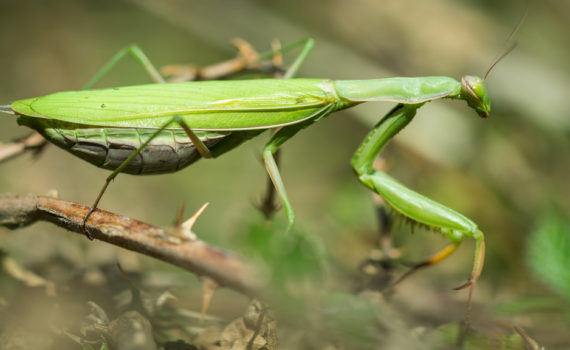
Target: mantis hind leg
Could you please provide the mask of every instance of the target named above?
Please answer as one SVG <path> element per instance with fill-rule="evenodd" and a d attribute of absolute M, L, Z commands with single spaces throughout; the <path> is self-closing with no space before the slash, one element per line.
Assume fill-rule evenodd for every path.
<path fill-rule="evenodd" d="M 418 269 L 436 264 L 449 256 L 457 247 L 464 237 L 471 237 L 476 240 L 475 257 L 471 273 L 467 282 L 456 289 L 470 287 L 468 302 L 468 318 L 473 288 L 481 272 L 484 263 L 485 247 L 483 233 L 478 229 L 476 224 L 461 214 L 416 192 L 404 186 L 383 172 L 374 169 L 373 165 L 374 161 L 387 142 L 410 122 L 414 118 L 416 111 L 423 104 L 413 105 L 407 105 L 399 104 L 388 113 L 371 131 L 355 153 L 351 161 L 353 167 L 361 182 L 384 198 L 384 199 L 396 212 L 412 222 L 425 226 L 444 235 L 451 241 L 449 245 L 428 259 L 415 265 L 395 283 L 397 283 Z"/>
<path fill-rule="evenodd" d="M 193 143 L 200 155 L 204 158 L 211 158 L 212 154 L 206 145 L 202 142 L 179 116 L 175 116 L 166 123 L 147 139 L 136 151 L 131 154 L 115 169 L 112 172 L 106 179 L 104 184 L 91 208 L 85 216 L 82 223 L 82 230 L 91 241 L 93 238 L 86 229 L 86 224 L 88 219 L 97 208 L 98 204 L 111 181 L 134 159 L 149 145 L 151 141 L 155 138 L 172 123 L 177 123 L 185 130 L 188 136 Z"/>
<path fill-rule="evenodd" d="M 122 49 L 113 56 L 95 75 L 88 83 L 84 85 L 83 89 L 90 89 L 119 62 L 126 57 L 129 56 L 133 57 L 145 70 L 152 80 L 157 83 L 165 83 L 164 79 L 139 46 L 135 45 L 131 45 Z"/>
<path fill-rule="evenodd" d="M 122 49 L 113 56 L 94 76 L 88 83 L 84 85 L 83 89 L 90 89 L 119 62 L 128 56 L 132 57 L 141 65 L 152 80 L 156 83 L 165 83 L 165 80 L 141 48 L 137 45 L 131 45 Z M 298 69 L 310 52 L 314 45 L 314 41 L 311 37 L 290 44 L 276 50 L 272 50 L 259 55 L 258 61 L 269 59 L 279 53 L 286 52 L 298 46 L 303 46 L 302 51 L 294 62 L 289 68 L 285 74 L 284 78 L 289 78 L 294 76 Z"/>

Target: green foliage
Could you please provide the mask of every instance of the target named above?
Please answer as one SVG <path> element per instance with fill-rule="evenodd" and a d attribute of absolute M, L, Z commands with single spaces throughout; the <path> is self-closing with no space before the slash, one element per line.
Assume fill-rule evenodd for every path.
<path fill-rule="evenodd" d="M 526 350 L 525 343 L 521 336 L 511 329 L 495 327 L 491 330 L 484 333 L 480 333 L 471 329 L 464 338 L 460 349 L 465 350 L 482 350 L 486 349 L 503 350 Z M 459 323 L 449 323 L 439 327 L 426 338 L 427 342 L 438 348 L 445 344 L 451 346 L 456 345 L 463 325 Z"/>
<path fill-rule="evenodd" d="M 257 222 L 248 227 L 245 234 L 245 241 L 248 245 L 247 249 L 252 249 L 252 253 L 259 256 L 267 265 L 271 270 L 271 278 L 273 283 L 282 284 L 293 281 L 301 281 L 307 279 L 317 283 L 321 281 L 322 277 L 324 260 L 323 262 L 321 250 L 313 237 L 298 228 L 294 227 L 288 230 L 278 223 L 262 222 Z"/>
<path fill-rule="evenodd" d="M 535 276 L 551 289 L 570 301 L 570 222 L 568 217 L 559 212 L 552 211 L 543 217 L 538 226 L 531 235 L 528 243 L 526 261 Z"/>
<path fill-rule="evenodd" d="M 508 302 L 499 305 L 494 308 L 494 313 L 500 315 L 512 315 L 512 314 L 529 312 L 533 310 L 559 310 L 559 300 L 550 296 L 546 297 L 536 297 L 518 298 Z"/>
<path fill-rule="evenodd" d="M 262 260 L 264 266 L 268 269 L 269 283 L 271 290 L 271 297 L 278 300 L 281 305 L 296 305 L 294 313 L 301 312 L 303 304 L 311 304 L 306 298 L 310 298 L 318 290 L 318 286 L 322 284 L 324 276 L 324 259 L 317 243 L 311 236 L 298 228 L 294 227 L 288 230 L 285 226 L 278 222 L 257 222 L 247 226 L 244 235 L 246 248 L 252 256 Z M 286 306 L 284 310 L 288 313 L 294 310 L 288 310 Z"/>

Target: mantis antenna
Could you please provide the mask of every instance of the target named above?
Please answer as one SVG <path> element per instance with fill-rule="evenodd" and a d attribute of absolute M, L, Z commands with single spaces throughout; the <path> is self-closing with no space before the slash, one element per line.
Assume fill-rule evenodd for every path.
<path fill-rule="evenodd" d="M 495 66 L 499 62 L 513 50 L 517 46 L 517 42 L 513 42 L 512 40 L 515 34 L 517 33 L 525 19 L 528 13 L 529 1 L 527 1 L 525 9 L 522 15 L 514 29 L 511 32 L 505 41 L 502 47 L 504 48 L 503 50 L 498 52 L 493 59 L 490 64 L 483 77 L 483 80 L 485 80 L 490 72 Z"/>

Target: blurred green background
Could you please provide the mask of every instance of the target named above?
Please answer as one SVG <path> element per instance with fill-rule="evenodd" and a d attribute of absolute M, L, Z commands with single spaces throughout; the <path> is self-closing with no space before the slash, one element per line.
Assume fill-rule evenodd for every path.
<path fill-rule="evenodd" d="M 264 52 L 275 38 L 285 44 L 311 35 L 318 44 L 300 70 L 299 77 L 358 79 L 404 76 L 442 75 L 458 78 L 465 74 L 482 75 L 525 9 L 524 1 L 452 0 L 221 1 L 175 0 L 23 1 L 0 1 L 0 104 L 57 91 L 79 89 L 115 52 L 133 42 L 141 46 L 156 66 L 178 63 L 207 65 L 236 56 L 230 40 L 239 36 Z M 569 272 L 570 148 L 570 3 L 563 0 L 547 0 L 531 2 L 527 18 L 517 35 L 518 47 L 493 70 L 486 81 L 492 104 L 491 118 L 481 121 L 463 102 L 439 101 L 422 107 L 413 123 L 398 135 L 383 154 L 390 173 L 412 188 L 465 214 L 479 224 L 487 239 L 487 262 L 474 296 L 474 326 L 482 329 L 503 321 L 523 327 L 535 340 L 553 350 L 570 347 L 570 279 Z M 392 107 L 389 103 L 370 103 L 336 114 L 303 131 L 284 146 L 282 174 L 300 226 L 324 256 L 333 289 L 351 292 L 360 264 L 379 243 L 371 195 L 358 182 L 349 165 L 350 157 L 370 128 Z M 138 177 L 122 174 L 111 184 L 99 207 L 165 227 L 173 222 L 178 205 L 185 202 L 188 214 L 210 201 L 210 205 L 194 229 L 203 240 L 247 256 L 249 249 L 242 239 L 252 223 L 263 221 L 252 204 L 258 202 L 265 188 L 266 174 L 260 159 L 265 134 L 215 161 L 202 161 L 173 175 Z M 51 280 L 68 283 L 67 274 L 118 260 L 160 286 L 162 275 L 176 276 L 163 283 L 186 291 L 178 296 L 188 308 L 198 308 L 199 284 L 194 276 L 97 242 L 93 243 L 45 223 L 16 232 L 0 231 L 1 247 L 14 259 Z M 401 284 L 391 300 L 405 315 L 410 327 L 434 327 L 462 319 L 467 293 L 450 291 L 468 276 L 474 244 L 468 239 L 452 257 L 437 266 L 417 274 Z M 94 167 L 51 145 L 37 160 L 26 155 L 0 165 L 0 192 L 44 194 L 54 188 L 62 199 L 91 204 L 109 172 Z M 20 323 L 50 337 L 49 333 L 25 306 L 48 310 L 50 303 L 4 276 L 0 288 L 0 297 L 7 303 L 21 306 Z M 446 244 L 445 239 L 428 231 L 410 235 L 403 227 L 394 239 L 408 261 L 418 261 Z M 132 60 L 125 60 L 100 83 L 101 87 L 151 82 Z M 241 315 L 247 299 L 226 289 L 215 295 L 211 313 L 230 319 Z M 0 140 L 5 142 L 30 132 L 16 125 L 15 117 L 0 117 Z M 104 295 L 75 290 L 77 306 L 95 298 L 104 304 Z M 283 348 L 299 348 L 293 341 L 283 341 Z M 72 264 L 45 264 L 60 259 Z"/>

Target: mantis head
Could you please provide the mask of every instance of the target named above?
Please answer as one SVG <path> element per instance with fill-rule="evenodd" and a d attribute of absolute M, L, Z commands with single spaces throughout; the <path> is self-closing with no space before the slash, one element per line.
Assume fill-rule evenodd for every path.
<path fill-rule="evenodd" d="M 490 109 L 490 104 L 489 97 L 487 93 L 484 80 L 479 77 L 475 76 L 464 76 L 461 80 L 461 93 L 462 97 L 466 100 L 469 106 L 476 110 L 480 117 L 485 118 L 489 117 Z"/>
<path fill-rule="evenodd" d="M 529 2 L 528 0 L 523 14 L 505 42 L 504 49 L 497 54 L 492 61 L 487 70 L 482 78 L 475 76 L 464 76 L 461 80 L 461 97 L 466 100 L 469 106 L 476 110 L 480 117 L 487 118 L 490 112 L 490 104 L 489 97 L 486 90 L 485 81 L 488 75 L 498 62 L 502 60 L 507 55 L 516 47 L 516 42 L 511 41 L 517 32 L 522 24 L 528 12 Z"/>

